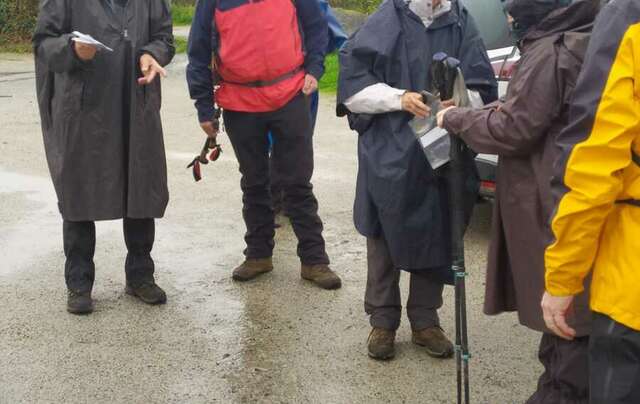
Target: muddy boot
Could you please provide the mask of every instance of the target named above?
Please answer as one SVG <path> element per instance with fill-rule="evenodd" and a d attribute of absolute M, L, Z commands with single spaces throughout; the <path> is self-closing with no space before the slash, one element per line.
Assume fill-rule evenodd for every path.
<path fill-rule="evenodd" d="M 151 281 L 147 281 L 136 285 L 127 283 L 125 291 L 127 294 L 137 298 L 143 302 L 150 305 L 156 305 L 165 304 L 167 300 L 166 294 L 155 282 Z"/>
<path fill-rule="evenodd" d="M 302 265 L 301 270 L 301 277 L 306 280 L 310 281 L 322 288 L 328 290 L 339 289 L 341 286 L 341 280 L 336 273 L 332 271 L 328 265 L 321 264 L 323 265 Z"/>
<path fill-rule="evenodd" d="M 94 309 L 93 301 L 91 296 L 91 292 L 82 293 L 78 293 L 68 290 L 67 310 L 69 313 L 79 315 L 92 313 Z"/>
<path fill-rule="evenodd" d="M 273 271 L 272 258 L 265 258 L 263 259 L 248 259 L 244 261 L 241 265 L 234 269 L 232 277 L 235 281 L 245 282 L 256 278 L 261 275 Z"/>
<path fill-rule="evenodd" d="M 435 358 L 451 358 L 454 353 L 454 349 L 453 344 L 449 341 L 440 327 L 436 326 L 420 330 L 413 330 L 413 335 L 412 339 L 414 344 L 418 345 L 425 348 L 427 354 Z"/>
<path fill-rule="evenodd" d="M 396 333 L 395 331 L 374 327 L 371 332 L 368 339 L 368 355 L 372 358 L 378 360 L 387 360 L 392 359 L 395 355 L 395 339 Z"/>

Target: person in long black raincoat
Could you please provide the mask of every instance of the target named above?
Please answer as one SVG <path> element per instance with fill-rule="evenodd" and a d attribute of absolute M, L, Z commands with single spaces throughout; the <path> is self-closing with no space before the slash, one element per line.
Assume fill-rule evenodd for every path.
<path fill-rule="evenodd" d="M 358 153 L 359 165 L 354 213 L 355 224 L 359 232 L 367 237 L 368 257 L 368 275 L 365 305 L 373 329 L 369 337 L 369 355 L 376 359 L 388 359 L 394 356 L 395 332 L 400 325 L 401 309 L 399 282 L 400 270 L 412 272 L 407 311 L 413 331 L 413 342 L 425 347 L 428 354 L 437 357 L 450 357 L 454 349 L 440 327 L 437 311 L 442 305 L 443 282 L 450 277 L 451 252 L 447 179 L 446 169 L 436 172 L 431 168 L 408 123 L 414 115 L 423 117 L 431 113 L 418 93 L 423 90 L 433 91 L 430 67 L 434 54 L 442 52 L 459 59 L 469 89 L 479 93 L 485 103 L 497 99 L 497 85 L 485 47 L 473 20 L 463 5 L 458 0 L 414 0 L 408 3 L 404 0 L 390 0 L 383 3 L 358 32 L 347 41 L 340 54 L 340 70 L 337 111 L 339 116 L 348 115 L 351 128 L 359 133 Z M 468 215 L 470 215 L 477 196 L 478 178 L 471 151 L 466 154 Z"/>
<path fill-rule="evenodd" d="M 162 66 L 169 64 L 175 54 L 170 9 L 165 0 L 43 0 L 40 4 L 40 11 L 33 40 L 36 59 L 37 92 L 47 158 L 63 220 L 64 251 L 66 256 L 65 275 L 68 291 L 67 311 L 79 314 L 93 311 L 91 293 L 94 279 L 95 221 L 122 219 L 128 253 L 125 265 L 128 293 L 150 304 L 165 303 L 166 295 L 154 282 L 154 264 L 150 254 L 153 246 L 155 229 L 153 219 L 163 217 L 168 201 L 166 163 L 160 114 L 161 90 L 159 75 L 166 74 Z M 95 46 L 74 42 L 74 31 L 90 35 L 114 51 L 100 50 Z"/>

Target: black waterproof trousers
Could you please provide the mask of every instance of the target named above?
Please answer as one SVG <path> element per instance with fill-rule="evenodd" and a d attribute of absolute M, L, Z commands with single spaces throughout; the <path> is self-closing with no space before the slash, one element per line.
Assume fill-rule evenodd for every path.
<path fill-rule="evenodd" d="M 95 267 L 93 259 L 95 250 L 96 238 L 95 223 L 91 221 L 75 222 L 64 220 L 63 227 L 64 251 L 66 256 L 65 271 L 65 278 L 68 289 L 77 293 L 86 293 L 92 290 L 95 277 Z M 128 252 L 125 264 L 126 279 L 128 284 L 135 286 L 154 280 L 154 263 L 151 257 L 151 251 L 153 247 L 155 234 L 155 224 L 154 219 L 134 219 L 124 218 L 123 223 L 124 237 Z"/>
<path fill-rule="evenodd" d="M 594 313 L 590 346 L 590 370 L 591 404 L 635 404 L 640 403 L 640 332 L 627 327 L 602 314 Z"/>
<path fill-rule="evenodd" d="M 325 241 L 322 235 L 323 225 L 318 215 L 318 203 L 314 195 L 311 180 L 314 168 L 312 133 L 307 99 L 301 93 L 281 109 L 272 112 L 254 113 L 224 111 L 225 126 L 238 160 L 242 176 L 241 185 L 243 193 L 243 215 L 247 229 L 245 239 L 247 246 L 245 254 L 248 259 L 270 258 L 274 247 L 275 219 L 270 188 L 269 145 L 267 134 L 272 132 L 274 143 L 271 157 L 273 167 L 279 174 L 284 193 L 284 208 L 289 216 L 295 233 L 298 239 L 298 255 L 304 265 L 328 264 L 329 260 L 325 249 Z"/>
<path fill-rule="evenodd" d="M 283 212 L 286 216 L 287 214 L 283 209 L 283 205 L 284 191 L 281 182 L 279 172 L 273 168 L 273 164 L 270 164 L 271 178 L 271 191 L 273 202 L 274 211 L 279 212 Z M 319 93 L 316 91 L 308 97 L 310 105 L 310 119 L 312 134 L 314 134 L 319 106 Z"/>
<path fill-rule="evenodd" d="M 537 390 L 526 403 L 531 404 L 589 404 L 589 365 L 588 361 L 589 337 L 583 337 L 568 341 L 551 334 L 543 334 L 540 344 L 539 353 L 539 359 L 545 369 L 539 380 Z"/>

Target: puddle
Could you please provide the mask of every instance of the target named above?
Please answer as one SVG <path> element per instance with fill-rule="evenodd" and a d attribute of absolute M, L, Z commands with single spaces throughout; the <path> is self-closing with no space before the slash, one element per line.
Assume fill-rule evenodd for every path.
<path fill-rule="evenodd" d="M 4 212 L 0 214 L 0 255 L 2 259 L 0 266 L 0 276 L 4 276 L 27 269 L 45 255 L 57 252 L 62 255 L 62 220 L 58 211 L 56 195 L 50 178 L 24 175 L 7 171 L 0 167 L 0 203 L 3 207 Z M 98 234 L 120 228 L 119 224 L 109 223 L 99 227 Z"/>

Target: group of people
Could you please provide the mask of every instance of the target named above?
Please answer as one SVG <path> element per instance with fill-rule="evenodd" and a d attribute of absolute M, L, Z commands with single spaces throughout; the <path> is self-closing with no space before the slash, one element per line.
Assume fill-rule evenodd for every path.
<path fill-rule="evenodd" d="M 367 238 L 367 279 L 364 310 L 370 315 L 369 356 L 379 360 L 392 359 L 401 316 L 400 273 L 411 273 L 407 307 L 413 342 L 435 358 L 450 358 L 455 350 L 438 321 L 444 285 L 452 281 L 448 167 L 432 169 L 409 123 L 413 119 L 437 115 L 437 124 L 464 140 L 465 210 L 468 222 L 476 201 L 479 183 L 474 161 L 475 152 L 499 154 L 498 183 L 486 286 L 485 311 L 488 315 L 517 310 L 522 324 L 543 334 L 539 356 L 545 370 L 529 403 L 640 403 L 640 272 L 634 270 L 640 203 L 640 103 L 639 99 L 640 7 L 632 0 L 614 0 L 601 10 L 600 0 L 505 0 L 504 5 L 521 57 L 505 97 L 500 100 L 494 72 L 474 19 L 459 0 L 386 0 L 351 38 L 345 35 L 325 0 L 198 0 L 189 38 L 187 80 L 202 131 L 214 142 L 218 134 L 217 109 L 222 108 L 225 127 L 239 164 L 246 228 L 244 262 L 232 271 L 233 280 L 246 282 L 272 271 L 276 211 L 281 203 L 297 236 L 301 277 L 324 289 L 340 289 L 341 277 L 331 269 L 311 180 L 314 168 L 313 135 L 317 111 L 317 91 L 327 54 L 339 49 L 340 65 L 337 111 L 358 134 L 358 172 L 354 218 L 357 230 Z M 160 80 L 175 53 L 170 10 L 165 0 L 132 1 L 126 0 L 43 0 L 34 37 L 38 98 L 47 157 L 62 217 L 68 311 L 77 315 L 93 312 L 95 221 L 122 219 L 128 253 L 125 264 L 126 292 L 149 304 L 165 304 L 167 296 L 154 280 L 154 219 L 162 217 L 168 202 L 166 163 L 160 115 Z M 458 59 L 469 92 L 486 106 L 479 108 L 462 107 L 443 99 L 439 113 L 425 103 L 424 91 L 433 92 L 432 60 L 439 52 Z M 89 34 L 112 49 L 107 52 L 75 38 L 73 31 Z"/>

